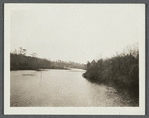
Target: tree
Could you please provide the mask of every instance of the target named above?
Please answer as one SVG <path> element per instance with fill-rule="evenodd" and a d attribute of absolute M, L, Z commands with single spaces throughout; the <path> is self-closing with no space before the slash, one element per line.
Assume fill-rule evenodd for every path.
<path fill-rule="evenodd" d="M 20 47 L 18 53 L 20 55 L 22 55 L 22 47 Z"/>
<path fill-rule="evenodd" d="M 17 50 L 15 49 L 13 52 L 13 54 L 17 54 Z"/>
<path fill-rule="evenodd" d="M 87 68 L 89 68 L 90 64 L 89 60 L 87 63 Z"/>
<path fill-rule="evenodd" d="M 27 51 L 26 49 L 22 49 L 22 54 L 25 55 L 26 55 Z"/>
<path fill-rule="evenodd" d="M 37 53 L 33 53 L 29 55 L 33 56 L 31 57 L 36 57 Z"/>
<path fill-rule="evenodd" d="M 20 55 L 24 55 L 25 56 L 27 52 L 27 50 L 22 48 L 23 47 L 20 47 L 18 53 Z"/>

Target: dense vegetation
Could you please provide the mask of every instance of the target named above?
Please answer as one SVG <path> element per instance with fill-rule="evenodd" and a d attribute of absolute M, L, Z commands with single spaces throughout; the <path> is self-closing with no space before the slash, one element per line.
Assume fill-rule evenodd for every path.
<path fill-rule="evenodd" d="M 10 53 L 10 69 L 13 70 L 38 70 L 42 68 L 43 69 L 64 69 L 73 68 L 86 69 L 86 65 L 84 64 L 77 63 L 73 62 L 69 61 L 71 62 L 65 62 L 60 60 L 56 61 L 51 61 L 49 60 L 36 57 L 37 54 L 35 53 L 31 54 L 31 56 L 26 56 L 27 52 L 27 50 L 20 47 L 20 48 L 18 52 L 18 54 L 16 50 L 14 52 Z"/>
<path fill-rule="evenodd" d="M 87 68 L 86 65 L 87 64 L 82 64 L 69 61 L 69 62 L 59 60 L 57 61 L 52 61 L 51 64 L 52 62 L 52 67 L 56 68 L 57 67 L 71 68 L 85 69 Z"/>
<path fill-rule="evenodd" d="M 10 66 L 11 70 L 37 70 L 41 68 L 45 68 L 46 69 L 51 68 L 51 62 L 45 59 L 37 58 L 38 57 L 33 57 L 22 55 L 12 54 L 11 52 L 10 57 L 11 60 L 10 61 Z"/>
<path fill-rule="evenodd" d="M 101 84 L 102 83 L 112 87 L 116 88 L 116 90 L 127 93 L 127 94 L 133 98 L 139 98 L 139 53 L 138 49 L 130 49 L 127 53 L 123 53 L 120 55 L 114 56 L 110 58 L 106 59 L 100 59 L 97 61 L 93 60 L 92 62 L 88 62 L 87 67 L 87 71 L 82 75 L 88 80 L 92 82 Z"/>

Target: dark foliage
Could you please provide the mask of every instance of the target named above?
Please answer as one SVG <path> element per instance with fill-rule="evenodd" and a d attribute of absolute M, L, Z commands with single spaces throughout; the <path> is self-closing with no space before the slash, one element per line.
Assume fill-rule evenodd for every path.
<path fill-rule="evenodd" d="M 102 84 L 100 83 L 106 84 L 106 85 L 115 87 L 119 92 L 127 92 L 129 96 L 133 97 L 134 98 L 139 98 L 139 55 L 138 51 L 132 51 L 134 52 L 129 52 L 129 54 L 121 54 L 121 56 L 115 56 L 111 58 L 103 60 L 104 59 L 101 59 L 97 61 L 94 60 L 90 63 L 89 61 L 87 65 L 87 71 L 82 75 L 88 80 L 91 82 L 97 83 Z"/>
<path fill-rule="evenodd" d="M 60 60 L 56 61 L 50 61 L 46 59 L 38 58 L 36 57 L 26 56 L 22 54 L 16 54 L 10 53 L 10 69 L 13 70 L 36 70 L 38 71 L 40 69 L 66 69 L 73 68 L 86 69 L 86 65 L 85 64 L 81 64 L 73 62 L 65 62 Z"/>
<path fill-rule="evenodd" d="M 13 70 L 37 70 L 42 68 L 46 69 L 51 68 L 51 62 L 45 59 L 43 59 L 35 57 L 31 57 L 23 55 L 12 54 L 11 52 L 10 57 L 10 69 Z"/>

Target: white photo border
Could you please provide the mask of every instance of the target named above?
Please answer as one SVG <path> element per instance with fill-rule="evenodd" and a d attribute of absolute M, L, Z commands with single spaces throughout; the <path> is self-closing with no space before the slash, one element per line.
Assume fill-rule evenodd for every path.
<path fill-rule="evenodd" d="M 52 3 L 48 4 L 32 3 L 18 3 L 20 4 L 12 3 L 5 3 L 4 6 L 4 114 L 7 115 L 145 115 L 145 4 L 118 4 L 121 5 L 134 5 L 138 7 L 142 12 L 142 22 L 141 21 L 140 26 L 142 33 L 142 37 L 140 38 L 139 45 L 139 86 L 139 107 L 10 107 L 10 28 L 11 12 L 14 10 L 27 10 L 32 9 L 35 7 L 37 7 L 41 9 L 46 5 L 79 5 L 77 4 L 60 4 Z M 93 5 L 97 6 L 104 5 L 116 5 L 114 4 L 81 4 L 84 5 Z"/>

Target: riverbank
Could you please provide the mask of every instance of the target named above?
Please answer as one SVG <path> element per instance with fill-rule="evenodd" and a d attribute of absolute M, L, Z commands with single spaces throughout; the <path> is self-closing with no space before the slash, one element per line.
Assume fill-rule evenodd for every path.
<path fill-rule="evenodd" d="M 93 60 L 90 64 L 90 62 L 88 62 L 87 70 L 83 75 L 84 78 L 93 83 L 102 84 L 109 86 L 114 87 L 119 93 L 124 94 L 128 96 L 133 99 L 138 105 L 139 99 L 139 55 L 136 51 L 135 53 L 132 54 L 132 53 L 124 55 L 118 56 L 113 57 L 108 59 L 101 59 L 97 61 Z M 136 55 L 134 56 L 133 54 L 134 54 Z"/>
<path fill-rule="evenodd" d="M 86 64 L 82 64 L 69 61 L 70 62 L 65 62 L 60 60 L 56 61 L 51 61 L 46 59 L 35 57 L 28 56 L 21 54 L 16 54 L 10 53 L 10 70 L 38 70 L 42 68 L 43 69 L 62 69 L 67 70 L 69 68 L 75 68 L 82 69 L 86 69 Z"/>
<path fill-rule="evenodd" d="M 52 67 L 51 65 L 51 61 L 47 60 L 48 59 L 43 59 L 35 57 L 26 56 L 21 54 L 20 55 L 14 54 L 10 54 L 10 70 L 37 70 L 41 68 L 48 69 Z"/>
<path fill-rule="evenodd" d="M 42 71 L 46 69 L 54 69 L 67 70 L 71 70 L 68 68 L 59 67 L 49 68 L 39 68 L 25 67 L 21 67 L 20 69 L 20 67 L 16 69 L 12 69 L 9 71 L 14 71 L 25 70 L 29 70 Z"/>

